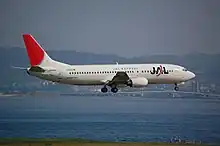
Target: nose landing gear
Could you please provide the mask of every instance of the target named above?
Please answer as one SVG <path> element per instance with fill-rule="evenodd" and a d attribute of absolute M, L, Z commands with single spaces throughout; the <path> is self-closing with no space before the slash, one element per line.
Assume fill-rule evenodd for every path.
<path fill-rule="evenodd" d="M 179 88 L 176 82 L 175 85 L 174 90 L 177 91 L 179 90 Z"/>

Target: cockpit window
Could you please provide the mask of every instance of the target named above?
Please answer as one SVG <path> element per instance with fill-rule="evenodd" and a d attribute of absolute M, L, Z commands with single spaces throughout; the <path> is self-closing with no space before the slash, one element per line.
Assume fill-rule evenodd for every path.
<path fill-rule="evenodd" d="M 187 69 L 185 68 L 183 68 L 183 71 L 187 71 Z"/>

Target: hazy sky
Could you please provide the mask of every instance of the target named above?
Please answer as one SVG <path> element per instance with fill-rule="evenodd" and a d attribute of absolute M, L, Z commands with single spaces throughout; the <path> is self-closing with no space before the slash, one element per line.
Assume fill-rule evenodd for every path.
<path fill-rule="evenodd" d="M 133 56 L 151 54 L 177 54 L 195 52 L 220 53 L 220 0 L 0 0 L 0 46 L 18 46 L 23 47 L 23 43 L 21 33 L 32 33 L 42 46 L 47 50 L 70 50 L 110 54 L 117 54 L 121 56 Z"/>

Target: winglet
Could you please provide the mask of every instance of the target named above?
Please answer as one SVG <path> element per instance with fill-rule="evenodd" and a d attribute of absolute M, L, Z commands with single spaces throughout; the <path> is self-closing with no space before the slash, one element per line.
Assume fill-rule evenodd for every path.
<path fill-rule="evenodd" d="M 45 53 L 43 49 L 34 38 L 31 34 L 23 34 L 23 36 L 24 44 L 25 44 L 29 59 L 31 66 L 36 66 L 40 64 L 44 58 L 44 53 Z"/>

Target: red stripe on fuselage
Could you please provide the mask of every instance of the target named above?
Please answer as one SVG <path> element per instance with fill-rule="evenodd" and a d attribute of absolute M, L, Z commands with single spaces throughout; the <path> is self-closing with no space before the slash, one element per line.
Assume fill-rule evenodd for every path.
<path fill-rule="evenodd" d="M 162 65 L 160 65 L 160 71 L 158 75 L 157 76 L 161 75 L 163 72 Z"/>
<path fill-rule="evenodd" d="M 28 55 L 31 66 L 35 66 L 40 64 L 42 61 L 44 57 L 44 52 L 40 45 L 37 42 L 30 34 L 24 34 L 23 37 L 26 48 Z"/>

